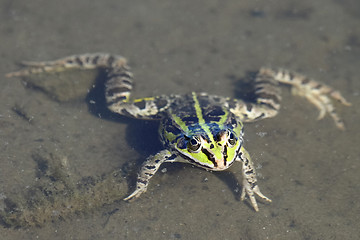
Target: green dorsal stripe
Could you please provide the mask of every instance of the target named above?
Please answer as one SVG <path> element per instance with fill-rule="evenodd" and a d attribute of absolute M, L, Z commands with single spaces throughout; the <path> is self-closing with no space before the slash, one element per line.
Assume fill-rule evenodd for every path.
<path fill-rule="evenodd" d="M 228 118 L 229 111 L 223 108 L 224 112 L 223 116 L 222 114 L 221 117 L 217 124 L 223 128 L 224 128 L 224 125 Z"/>
<path fill-rule="evenodd" d="M 192 94 L 194 102 L 194 106 L 196 113 L 196 115 L 198 119 L 199 124 L 201 127 L 213 143 L 214 139 L 209 127 L 205 122 L 199 101 L 198 102 L 197 96 L 195 92 L 192 92 Z"/>
<path fill-rule="evenodd" d="M 181 129 L 183 130 L 181 131 L 189 132 L 189 131 L 188 127 L 184 121 L 182 121 L 182 119 L 174 114 L 171 113 L 172 118 L 180 128 Z"/>

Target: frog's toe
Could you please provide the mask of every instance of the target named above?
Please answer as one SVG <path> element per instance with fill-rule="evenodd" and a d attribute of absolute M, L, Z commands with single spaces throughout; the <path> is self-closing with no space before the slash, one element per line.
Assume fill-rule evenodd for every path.
<path fill-rule="evenodd" d="M 139 197 L 142 193 L 146 192 L 146 188 L 143 188 L 138 186 L 136 190 L 131 194 L 127 197 L 122 200 L 127 201 L 131 201 Z"/>
<path fill-rule="evenodd" d="M 251 186 L 247 184 L 245 185 L 244 185 L 241 196 L 241 200 L 244 200 L 247 194 L 255 211 L 258 212 L 259 210 L 255 195 L 255 194 L 261 198 L 262 199 L 268 202 L 272 202 L 272 200 L 267 197 L 263 194 L 261 192 L 257 184 L 254 188 L 251 188 Z"/>

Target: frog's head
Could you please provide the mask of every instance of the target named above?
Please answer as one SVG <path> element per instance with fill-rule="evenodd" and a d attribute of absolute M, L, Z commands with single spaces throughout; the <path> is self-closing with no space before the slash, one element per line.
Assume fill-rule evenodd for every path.
<path fill-rule="evenodd" d="M 220 130 L 216 130 L 216 132 L 211 131 L 211 134 L 197 133 L 179 138 L 175 146 L 177 150 L 184 158 L 192 163 L 208 169 L 216 171 L 220 171 L 230 167 L 235 160 L 238 154 L 243 143 L 243 139 L 242 137 L 243 133 L 241 124 L 240 131 L 234 131 L 234 129 L 228 128 Z"/>

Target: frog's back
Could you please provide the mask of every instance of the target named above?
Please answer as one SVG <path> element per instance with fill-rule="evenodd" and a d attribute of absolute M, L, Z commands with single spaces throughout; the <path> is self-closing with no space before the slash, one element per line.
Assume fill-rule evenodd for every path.
<path fill-rule="evenodd" d="M 209 139 L 213 139 L 216 134 L 223 130 L 228 128 L 233 129 L 242 124 L 238 122 L 236 118 L 221 102 L 220 97 L 209 95 L 202 93 L 199 94 L 195 93 L 192 93 L 180 96 L 173 96 L 172 103 L 167 112 L 167 116 L 163 118 L 162 123 L 163 130 L 166 130 L 161 134 L 170 133 L 176 136 L 188 136 L 198 134 L 204 135 Z"/>
<path fill-rule="evenodd" d="M 190 125 L 194 123 L 200 123 L 198 122 L 207 123 L 211 123 L 220 121 L 224 116 L 228 116 L 229 112 L 228 110 L 220 100 L 220 97 L 210 95 L 203 93 L 197 94 L 199 93 L 191 93 L 180 96 L 177 96 L 173 101 L 169 109 L 169 114 L 174 115 L 180 118 L 186 125 Z"/>

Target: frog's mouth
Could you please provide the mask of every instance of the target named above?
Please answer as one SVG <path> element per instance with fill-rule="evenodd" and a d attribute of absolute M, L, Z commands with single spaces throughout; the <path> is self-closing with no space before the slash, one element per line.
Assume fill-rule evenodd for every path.
<path fill-rule="evenodd" d="M 192 164 L 203 167 L 204 168 L 213 171 L 222 171 L 230 167 L 235 160 L 240 150 L 241 146 L 240 144 L 237 149 L 235 154 L 230 154 L 231 156 L 231 161 L 229 158 L 228 152 L 229 148 L 225 145 L 224 147 L 220 156 L 221 157 L 216 157 L 214 153 L 209 149 L 205 147 L 202 147 L 198 154 L 202 155 L 202 161 L 199 161 L 200 156 L 198 155 L 198 158 L 194 158 L 190 153 L 186 153 L 181 151 L 178 151 L 182 158 L 186 160 Z"/>
<path fill-rule="evenodd" d="M 223 155 L 222 153 L 223 158 L 221 159 L 215 157 L 215 155 L 206 148 L 202 148 L 201 151 L 204 155 L 205 154 L 209 161 L 213 163 L 213 165 L 212 169 L 214 170 L 218 170 L 220 171 L 225 169 L 229 167 L 227 163 L 227 159 L 228 157 L 227 152 L 227 148 L 228 147 L 224 146 Z"/>

